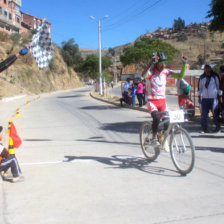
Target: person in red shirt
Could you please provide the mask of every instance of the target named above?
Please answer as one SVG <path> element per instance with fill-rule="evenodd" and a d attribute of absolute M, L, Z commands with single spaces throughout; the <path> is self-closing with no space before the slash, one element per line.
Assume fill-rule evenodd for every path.
<path fill-rule="evenodd" d="M 10 155 L 7 149 L 1 144 L 0 145 L 0 153 L 1 151 L 0 158 L 0 172 L 3 179 L 4 180 L 13 182 L 17 182 L 18 180 L 22 180 L 20 179 L 21 171 L 18 162 L 15 156 L 16 155 Z M 10 168 L 12 173 L 12 178 L 9 178 L 6 172 L 7 171 L 9 170 Z M 4 127 L 0 126 L 0 141 L 2 141 L 2 132 L 3 128 Z"/>
<path fill-rule="evenodd" d="M 184 77 L 186 69 L 187 69 L 187 60 L 184 56 L 182 57 L 183 65 L 181 72 L 182 73 L 175 73 L 171 70 L 166 68 L 167 60 L 167 59 L 166 55 L 162 52 L 158 52 L 153 55 L 153 57 L 154 63 L 149 65 L 148 69 L 145 69 L 143 73 L 144 76 L 146 81 L 146 95 L 148 103 L 148 110 L 151 115 L 153 119 L 152 126 L 153 137 L 151 140 L 151 144 L 154 145 L 160 145 L 157 139 L 158 125 L 159 127 L 160 118 L 164 115 L 160 115 L 159 112 L 163 112 L 167 111 L 166 98 L 166 84 L 169 77 L 176 78 L 180 79 Z"/>

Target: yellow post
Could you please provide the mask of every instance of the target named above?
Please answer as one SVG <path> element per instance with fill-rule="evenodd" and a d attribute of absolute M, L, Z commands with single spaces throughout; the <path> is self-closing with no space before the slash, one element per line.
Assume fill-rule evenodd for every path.
<path fill-rule="evenodd" d="M 11 127 L 11 122 L 12 122 L 11 118 L 9 118 L 8 125 L 8 134 L 9 134 Z"/>
<path fill-rule="evenodd" d="M 12 138 L 10 137 L 8 150 L 10 155 L 14 155 L 15 153 L 13 142 Z"/>
<path fill-rule="evenodd" d="M 17 106 L 16 115 L 16 116 L 20 116 L 19 109 Z"/>
<path fill-rule="evenodd" d="M 30 105 L 28 99 L 26 105 Z"/>

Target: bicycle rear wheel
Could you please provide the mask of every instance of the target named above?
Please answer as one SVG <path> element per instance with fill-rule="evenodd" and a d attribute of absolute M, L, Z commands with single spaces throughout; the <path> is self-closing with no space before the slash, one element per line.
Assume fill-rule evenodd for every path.
<path fill-rule="evenodd" d="M 191 172 L 194 166 L 195 160 L 195 148 L 191 138 L 189 134 L 184 128 L 180 127 L 178 127 L 171 136 L 170 143 L 170 152 L 172 160 L 177 170 L 183 175 L 185 175 Z"/>
<path fill-rule="evenodd" d="M 150 145 L 150 141 L 152 138 L 152 126 L 151 122 L 144 122 L 141 127 L 140 132 L 140 140 L 141 148 L 144 154 L 148 161 L 154 161 L 158 156 L 160 152 L 159 148 L 158 148 L 154 146 Z"/>

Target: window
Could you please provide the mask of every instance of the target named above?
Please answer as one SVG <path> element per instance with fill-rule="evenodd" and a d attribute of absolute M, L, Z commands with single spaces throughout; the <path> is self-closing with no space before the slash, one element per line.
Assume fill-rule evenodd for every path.
<path fill-rule="evenodd" d="M 2 14 L 2 7 L 0 7 L 0 14 Z"/>
<path fill-rule="evenodd" d="M 20 19 L 17 15 L 16 17 L 16 22 L 19 23 L 20 23 Z"/>
<path fill-rule="evenodd" d="M 7 17 L 7 11 L 4 11 L 4 16 Z"/>
<path fill-rule="evenodd" d="M 20 11 L 20 7 L 17 5 L 14 6 L 15 11 Z"/>
<path fill-rule="evenodd" d="M 12 15 L 13 14 L 9 13 L 9 19 L 12 20 Z"/>
<path fill-rule="evenodd" d="M 7 0 L 4 0 L 4 3 L 7 4 Z"/>

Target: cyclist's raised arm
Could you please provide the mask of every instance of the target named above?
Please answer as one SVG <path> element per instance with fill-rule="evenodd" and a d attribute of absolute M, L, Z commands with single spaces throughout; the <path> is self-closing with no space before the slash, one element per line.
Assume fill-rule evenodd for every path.
<path fill-rule="evenodd" d="M 182 79 L 184 76 L 187 69 L 187 58 L 183 56 L 182 59 L 183 65 L 180 73 L 172 73 L 171 77 L 174 78 L 178 79 Z"/>
<path fill-rule="evenodd" d="M 149 74 L 148 75 L 148 71 L 154 67 L 154 65 L 158 60 L 158 58 L 157 53 L 153 53 L 152 57 L 150 62 L 147 66 L 143 71 L 142 74 L 142 76 L 145 80 L 147 78 Z"/>

